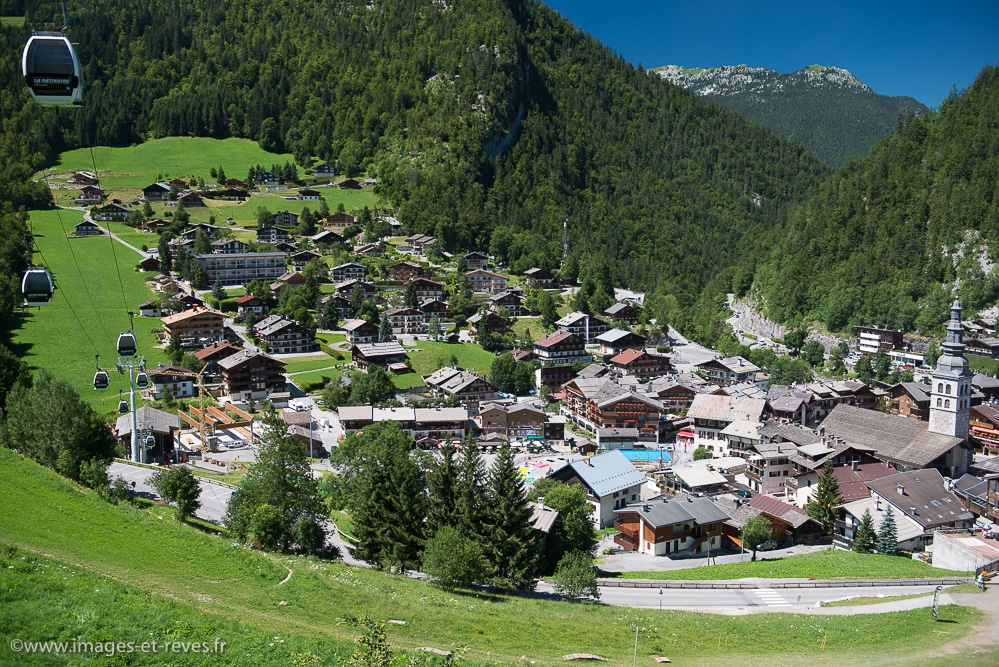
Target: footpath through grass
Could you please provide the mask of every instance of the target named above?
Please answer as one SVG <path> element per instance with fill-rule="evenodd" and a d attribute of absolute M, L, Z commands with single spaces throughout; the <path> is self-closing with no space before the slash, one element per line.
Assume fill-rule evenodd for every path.
<path fill-rule="evenodd" d="M 288 652 L 309 649 L 323 656 L 338 651 L 359 634 L 356 618 L 399 619 L 407 624 L 386 626 L 389 642 L 398 647 L 430 646 L 458 651 L 469 664 L 515 663 L 524 659 L 539 664 L 563 664 L 562 654 L 591 651 L 618 665 L 631 665 L 636 627 L 639 631 L 641 663 L 651 667 L 650 654 L 667 655 L 688 665 L 800 664 L 802 657 L 815 665 L 874 664 L 929 652 L 965 636 L 982 619 L 978 610 L 952 606 L 941 609 L 948 635 L 940 635 L 927 610 L 879 615 L 821 617 L 770 613 L 738 617 L 575 604 L 467 593 L 445 593 L 420 580 L 297 557 L 269 555 L 233 546 L 227 541 L 130 506 L 111 506 L 8 450 L 0 449 L 0 543 L 46 554 L 50 561 L 14 563 L 23 556 L 8 552 L 0 573 L 0 651 L 7 651 L 10 639 L 42 640 L 80 636 L 125 641 L 161 632 L 190 640 L 231 640 L 244 660 L 232 664 L 293 664 Z M 41 664 L 78 664 L 68 655 Z M 291 569 L 292 579 L 278 586 Z M 0 663 L 18 657 L 3 654 Z"/>
<path fill-rule="evenodd" d="M 812 578 L 820 580 L 935 578 L 950 577 L 966 577 L 969 573 L 941 569 L 907 558 L 874 554 L 860 554 L 849 551 L 829 549 L 812 553 L 769 560 L 748 561 L 750 555 L 746 554 L 747 562 L 725 564 L 667 571 L 602 572 L 602 576 L 626 579 L 677 580 L 730 580 L 748 578 Z"/>

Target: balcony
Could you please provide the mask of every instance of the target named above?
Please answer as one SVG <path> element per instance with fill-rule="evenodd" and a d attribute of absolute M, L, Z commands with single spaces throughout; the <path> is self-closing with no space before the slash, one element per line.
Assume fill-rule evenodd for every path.
<path fill-rule="evenodd" d="M 637 538 L 622 533 L 618 533 L 614 537 L 615 544 L 629 551 L 638 551 L 638 545 Z"/>

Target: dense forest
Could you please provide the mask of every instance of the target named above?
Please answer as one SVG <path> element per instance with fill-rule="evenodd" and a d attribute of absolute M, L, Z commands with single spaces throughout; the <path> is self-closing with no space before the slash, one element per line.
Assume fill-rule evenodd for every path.
<path fill-rule="evenodd" d="M 949 100 L 937 117 L 914 119 L 870 156 L 836 174 L 797 144 L 629 64 L 544 5 L 530 0 L 360 0 L 217 3 L 191 0 L 137 2 L 106 0 L 70 5 L 69 33 L 83 61 L 86 89 L 83 109 L 41 109 L 31 101 L 18 71 L 21 46 L 31 31 L 61 25 L 60 6 L 50 0 L 0 0 L 3 13 L 24 15 L 24 24 L 0 23 L 0 206 L 8 226 L 24 228 L 16 210 L 52 205 L 47 188 L 30 177 L 67 148 L 130 144 L 169 135 L 252 138 L 267 150 L 292 152 L 300 165 L 333 160 L 349 175 L 362 173 L 379 178 L 378 193 L 411 233 L 433 233 L 447 250 L 486 249 L 515 271 L 561 265 L 561 225 L 568 220 L 570 253 L 563 275 L 581 279 L 586 290 L 624 286 L 649 291 L 671 321 L 710 344 L 720 335 L 725 292 L 756 290 L 772 315 L 786 321 L 815 314 L 837 328 L 859 319 L 896 323 L 913 321 L 934 280 L 947 279 L 950 264 L 933 256 L 934 243 L 962 236 L 965 213 L 946 212 L 934 228 L 896 238 L 895 225 L 914 224 L 902 192 L 937 185 L 921 196 L 947 208 L 966 192 L 968 214 L 983 208 L 967 182 L 984 182 L 995 143 L 960 153 L 956 137 L 947 156 L 923 156 L 949 173 L 939 184 L 919 162 L 906 166 L 936 134 L 960 133 L 976 112 L 970 100 Z M 904 293 L 912 306 L 897 316 L 886 293 Z M 883 261 L 865 238 L 884 239 L 878 251 L 903 253 Z M 991 234 L 981 216 L 966 224 Z M 914 275 L 902 283 L 894 267 Z"/>
<path fill-rule="evenodd" d="M 937 112 L 907 119 L 900 129 L 875 146 L 868 157 L 848 163 L 798 206 L 774 242 L 768 259 L 762 261 L 753 287 L 771 316 L 783 322 L 803 317 L 818 319 L 835 331 L 853 324 L 880 324 L 905 330 L 934 331 L 943 320 L 956 291 L 968 313 L 994 305 L 999 297 L 999 274 L 990 271 L 999 258 L 999 68 L 985 67 L 971 87 L 961 95 L 951 95 Z"/>

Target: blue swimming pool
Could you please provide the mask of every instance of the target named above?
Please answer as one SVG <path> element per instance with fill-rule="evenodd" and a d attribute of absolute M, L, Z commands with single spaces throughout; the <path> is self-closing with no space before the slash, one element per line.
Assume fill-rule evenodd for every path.
<path fill-rule="evenodd" d="M 622 449 L 621 451 L 630 461 L 658 461 L 660 454 L 659 450 L 640 449 L 636 450 Z M 664 451 L 662 453 L 663 461 L 667 462 L 671 460 L 668 452 Z"/>

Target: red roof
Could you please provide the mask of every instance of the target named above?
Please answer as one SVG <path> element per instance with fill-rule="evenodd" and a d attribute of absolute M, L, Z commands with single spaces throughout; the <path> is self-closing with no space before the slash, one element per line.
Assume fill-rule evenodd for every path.
<path fill-rule="evenodd" d="M 252 295 L 247 295 L 240 297 L 236 298 L 236 303 L 239 305 L 243 305 L 258 300 L 258 298 Z"/>
<path fill-rule="evenodd" d="M 627 349 L 610 359 L 610 363 L 618 365 L 627 365 L 633 362 L 640 357 L 646 354 L 645 350 L 637 349 Z"/>
<path fill-rule="evenodd" d="M 558 344 L 566 340 L 568 338 L 576 335 L 568 331 L 558 330 L 548 336 L 534 343 L 535 347 L 547 348 Z"/>
<path fill-rule="evenodd" d="M 764 495 L 757 495 L 751 499 L 749 505 L 754 508 L 774 517 L 781 517 L 789 511 L 793 511 L 803 515 L 807 516 L 807 512 L 803 509 L 784 502 L 772 496 Z"/>

